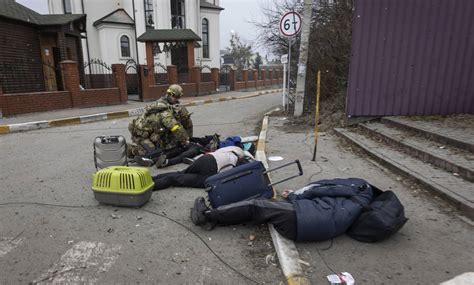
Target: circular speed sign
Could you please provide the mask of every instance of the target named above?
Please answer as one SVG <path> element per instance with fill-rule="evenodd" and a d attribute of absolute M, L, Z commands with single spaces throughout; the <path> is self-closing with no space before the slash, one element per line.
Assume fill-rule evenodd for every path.
<path fill-rule="evenodd" d="M 279 25 L 281 33 L 285 36 L 290 37 L 295 35 L 299 33 L 301 28 L 302 20 L 300 15 L 296 12 L 286 12 L 280 20 L 280 25 Z"/>

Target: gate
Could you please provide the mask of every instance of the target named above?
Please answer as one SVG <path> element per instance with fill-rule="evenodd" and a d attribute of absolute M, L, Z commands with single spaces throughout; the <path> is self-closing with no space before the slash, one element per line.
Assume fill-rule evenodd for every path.
<path fill-rule="evenodd" d="M 81 86 L 86 89 L 91 89 L 112 88 L 114 85 L 114 81 L 111 67 L 104 62 L 98 59 L 92 59 L 88 62 L 84 63 L 83 67 L 84 73 L 84 78 L 81 78 Z"/>
<path fill-rule="evenodd" d="M 211 67 L 207 65 L 204 65 L 200 67 L 201 77 L 201 81 L 204 82 L 211 82 L 212 80 L 211 71 Z"/>
<path fill-rule="evenodd" d="M 125 73 L 127 89 L 127 92 L 129 99 L 140 100 L 141 98 L 140 88 L 140 84 L 139 67 L 137 63 L 134 59 L 130 59 L 126 61 L 125 66 Z"/>
<path fill-rule="evenodd" d="M 155 80 L 155 84 L 160 85 L 167 85 L 168 83 L 168 78 L 167 67 L 160 63 L 155 63 L 154 66 L 154 72 Z"/>
<path fill-rule="evenodd" d="M 230 91 L 230 68 L 232 68 L 228 65 L 222 65 L 219 72 L 219 90 L 222 91 Z"/>

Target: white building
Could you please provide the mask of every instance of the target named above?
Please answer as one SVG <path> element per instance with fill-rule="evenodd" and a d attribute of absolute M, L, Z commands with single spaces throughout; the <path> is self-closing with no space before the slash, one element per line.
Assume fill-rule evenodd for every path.
<path fill-rule="evenodd" d="M 219 16 L 222 9 L 219 5 L 219 0 L 66 0 L 48 0 L 49 12 L 53 14 L 87 14 L 86 38 L 82 40 L 84 59 L 100 59 L 108 64 L 119 63 L 125 63 L 132 58 L 142 65 L 147 63 L 145 43 L 135 40 L 148 31 L 154 29 L 153 34 L 158 34 L 163 41 L 162 35 L 173 35 L 173 40 L 165 40 L 157 45 L 154 50 L 154 62 L 165 66 L 172 64 L 177 65 L 179 70 L 186 67 L 187 56 L 186 46 L 179 42 L 179 38 L 183 35 L 192 35 L 195 39 L 200 38 L 199 44 L 195 44 L 194 53 L 194 61 L 191 65 L 206 65 L 210 67 L 219 67 L 220 61 Z"/>

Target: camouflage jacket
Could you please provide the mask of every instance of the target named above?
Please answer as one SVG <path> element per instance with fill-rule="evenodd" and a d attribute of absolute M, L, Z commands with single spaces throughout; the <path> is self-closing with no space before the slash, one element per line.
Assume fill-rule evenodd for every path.
<path fill-rule="evenodd" d="M 177 104 L 173 105 L 169 103 L 166 97 L 162 97 L 145 108 L 145 113 L 141 116 L 145 117 L 144 121 L 145 129 L 152 129 L 151 133 L 149 134 L 151 141 L 158 143 L 162 148 L 170 148 L 175 146 L 179 143 L 183 143 L 190 140 L 189 139 L 192 134 L 192 122 L 188 111 L 183 107 Z M 185 127 L 191 128 L 189 130 Z"/>

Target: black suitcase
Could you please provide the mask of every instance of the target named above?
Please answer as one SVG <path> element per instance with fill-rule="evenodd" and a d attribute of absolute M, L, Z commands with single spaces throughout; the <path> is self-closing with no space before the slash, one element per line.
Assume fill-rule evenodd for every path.
<path fill-rule="evenodd" d="M 94 160 L 95 166 L 97 170 L 111 166 L 128 166 L 127 153 L 127 146 L 126 141 L 124 136 L 118 135 L 113 136 L 99 136 L 95 138 L 93 143 L 94 149 Z"/>
<path fill-rule="evenodd" d="M 208 177 L 205 182 L 209 202 L 213 208 L 249 199 L 258 198 L 264 198 L 271 199 L 275 194 L 272 186 L 304 174 L 299 160 L 294 161 L 267 171 L 261 161 L 254 161 L 236 167 L 230 170 Z M 267 173 L 290 165 L 294 163 L 298 166 L 298 174 L 288 177 L 274 183 L 270 183 Z"/>

